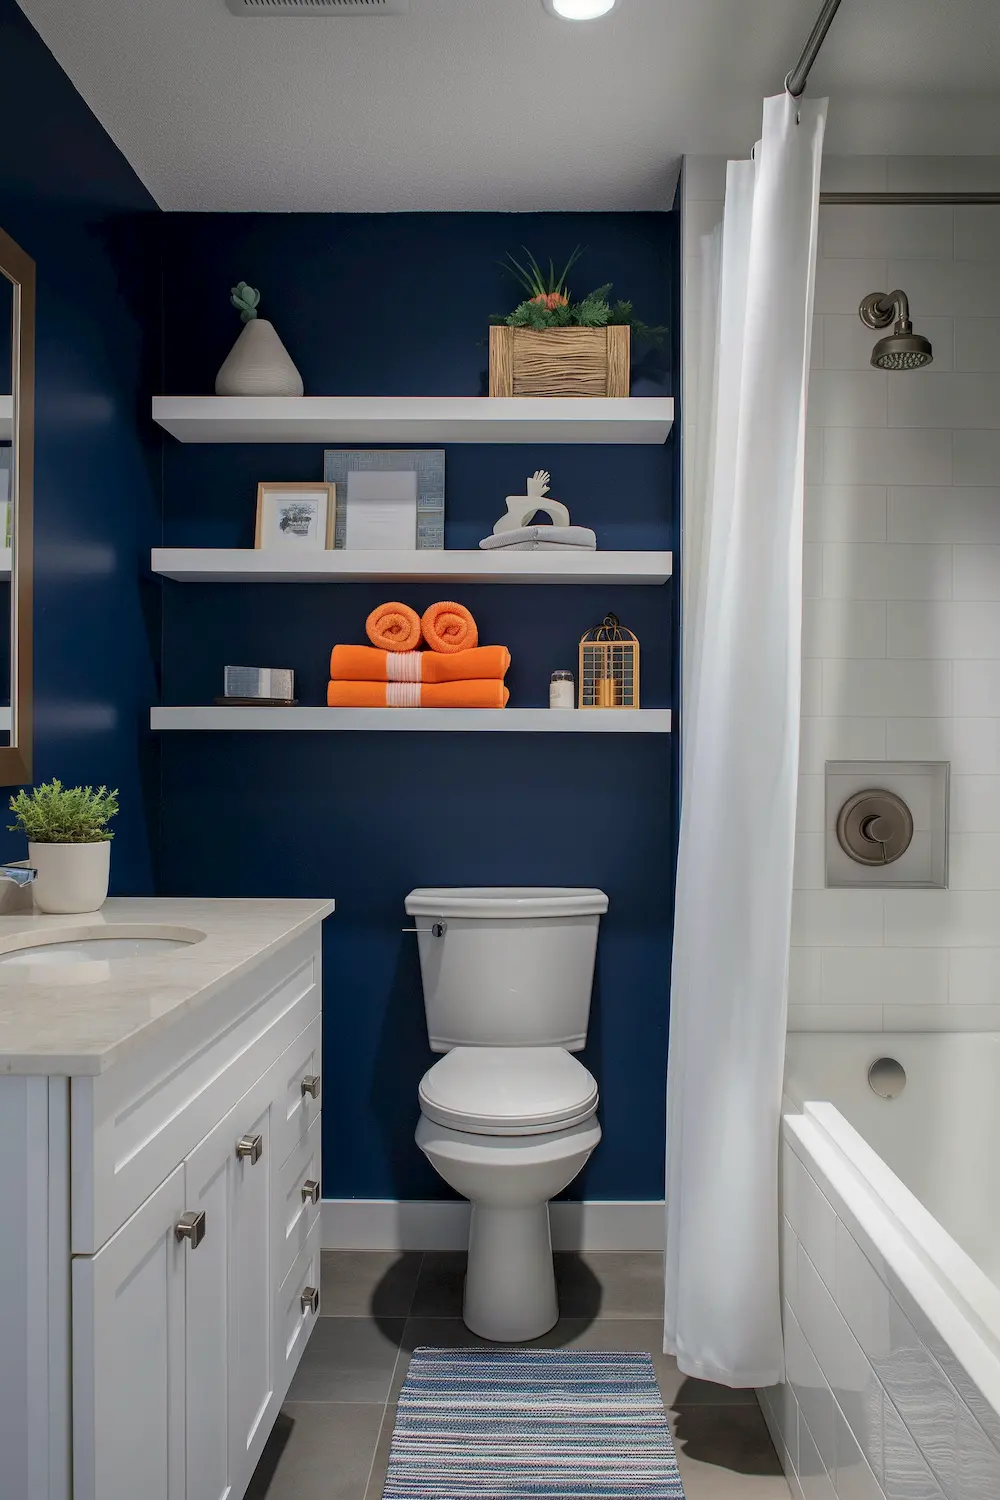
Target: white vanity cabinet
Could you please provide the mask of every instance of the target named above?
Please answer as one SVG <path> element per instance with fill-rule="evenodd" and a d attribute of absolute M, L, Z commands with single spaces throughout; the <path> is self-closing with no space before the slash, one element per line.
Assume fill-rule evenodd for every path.
<path fill-rule="evenodd" d="M 18 1188 L 28 1240 L 18 1296 L 39 1296 L 37 1315 L 19 1313 L 8 1284 L 0 1300 L 0 1350 L 0 1387 L 19 1390 L 12 1417 L 0 1419 L 0 1444 L 13 1443 L 13 1463 L 0 1466 L 1 1500 L 242 1500 L 319 1310 L 320 1262 L 321 1001 L 319 923 L 103 1072 L 84 1077 L 0 1078 L 0 1122 L 25 1110 L 25 1170 Z M 29 1179 L 45 1162 L 46 1192 L 41 1195 Z M 0 1232 L 0 1256 L 15 1237 Z"/>

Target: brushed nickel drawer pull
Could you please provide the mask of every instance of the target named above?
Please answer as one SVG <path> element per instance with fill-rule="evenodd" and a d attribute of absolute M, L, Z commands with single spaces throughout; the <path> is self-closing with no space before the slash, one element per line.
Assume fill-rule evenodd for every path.
<path fill-rule="evenodd" d="M 187 1212 L 182 1215 L 175 1227 L 175 1236 L 178 1242 L 187 1240 L 191 1249 L 196 1249 L 201 1243 L 205 1236 L 206 1226 L 206 1215 L 204 1211 L 197 1212 Z"/>
<path fill-rule="evenodd" d="M 308 1179 L 302 1184 L 301 1193 L 303 1202 L 307 1203 L 318 1204 L 320 1197 L 320 1185 L 318 1181 L 312 1179 Z"/>
<path fill-rule="evenodd" d="M 245 1135 L 237 1142 L 236 1149 L 237 1158 L 241 1160 L 249 1159 L 251 1165 L 255 1164 L 261 1157 L 263 1150 L 263 1138 L 261 1134 Z"/>
<path fill-rule="evenodd" d="M 301 1091 L 303 1096 L 310 1095 L 314 1100 L 320 1098 L 321 1086 L 321 1079 L 320 1075 L 306 1075 L 301 1082 Z"/>
<path fill-rule="evenodd" d="M 302 1313 L 317 1313 L 319 1305 L 319 1292 L 317 1288 L 307 1286 L 303 1291 L 300 1298 Z"/>

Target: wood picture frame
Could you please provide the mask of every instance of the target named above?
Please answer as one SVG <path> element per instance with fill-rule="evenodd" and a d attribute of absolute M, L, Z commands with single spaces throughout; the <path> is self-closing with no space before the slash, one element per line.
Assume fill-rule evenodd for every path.
<path fill-rule="evenodd" d="M 336 484 L 322 481 L 291 482 L 263 481 L 258 483 L 254 543 L 256 550 L 301 549 L 315 552 L 333 548 L 336 519 Z M 269 516 L 268 507 L 279 508 L 283 499 L 286 503 L 283 516 Z"/>

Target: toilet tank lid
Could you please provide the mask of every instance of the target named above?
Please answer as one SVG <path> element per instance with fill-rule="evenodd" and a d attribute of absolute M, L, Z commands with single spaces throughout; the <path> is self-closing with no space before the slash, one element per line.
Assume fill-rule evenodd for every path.
<path fill-rule="evenodd" d="M 522 919 L 603 914 L 608 910 L 609 901 L 606 893 L 594 888 L 533 887 L 500 886 L 488 887 L 420 888 L 410 892 L 405 901 L 405 910 L 410 915 L 477 918 L 482 920 L 499 919 Z"/>

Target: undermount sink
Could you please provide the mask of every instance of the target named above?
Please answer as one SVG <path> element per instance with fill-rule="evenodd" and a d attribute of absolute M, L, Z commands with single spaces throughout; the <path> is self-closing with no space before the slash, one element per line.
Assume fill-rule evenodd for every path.
<path fill-rule="evenodd" d="M 194 929 L 149 926 L 133 927 L 121 925 L 47 931 L 15 948 L 0 953 L 0 965 L 34 966 L 79 964 L 91 961 L 132 961 L 177 953 L 203 940 L 206 934 Z"/>

